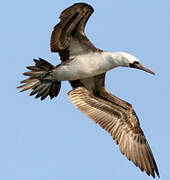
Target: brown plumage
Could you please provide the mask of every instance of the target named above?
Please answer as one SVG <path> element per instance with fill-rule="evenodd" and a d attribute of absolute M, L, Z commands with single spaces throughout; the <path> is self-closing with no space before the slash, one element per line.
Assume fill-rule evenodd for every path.
<path fill-rule="evenodd" d="M 131 104 L 128 103 L 109 93 L 105 88 L 105 73 L 86 79 L 78 79 L 70 82 L 73 90 L 68 93 L 69 98 L 75 106 L 109 133 L 119 146 L 121 153 L 125 155 L 130 160 L 143 171 L 152 176 L 155 177 L 155 172 L 159 176 L 158 169 L 151 150 L 142 130 L 137 116 Z M 75 56 L 92 52 L 101 51 L 94 46 L 88 39 L 84 33 L 84 29 L 87 21 L 94 10 L 90 5 L 83 3 L 77 3 L 66 9 L 60 14 L 60 22 L 55 26 L 51 36 L 51 44 L 50 42 L 51 51 L 59 53 L 61 61 L 64 62 Z M 36 98 L 40 97 L 43 101 L 48 95 L 52 98 L 58 95 L 61 84 L 60 82 L 48 82 L 48 75 L 55 67 L 46 61 L 41 59 L 39 60 L 35 60 L 35 66 L 30 66 L 26 69 L 32 70 L 23 74 L 30 77 L 26 80 L 22 81 L 23 85 L 18 88 L 23 88 L 21 91 L 32 89 L 31 95 L 37 94 Z M 45 82 L 42 77 L 46 78 Z"/>
<path fill-rule="evenodd" d="M 61 86 L 61 82 L 50 82 L 47 80 L 42 80 L 42 77 L 48 76 L 49 73 L 55 68 L 53 65 L 46 61 L 41 58 L 39 60 L 35 59 L 34 58 L 35 66 L 28 66 L 27 69 L 32 70 L 24 73 L 22 74 L 29 77 L 29 78 L 20 82 L 20 83 L 24 84 L 16 88 L 22 88 L 21 92 L 31 89 L 33 91 L 30 93 L 30 97 L 31 96 L 36 94 L 35 98 L 39 98 L 40 96 L 41 100 L 43 100 L 49 95 L 51 99 L 52 99 L 57 96 L 60 90 Z"/>
<path fill-rule="evenodd" d="M 154 171 L 159 177 L 159 174 L 156 163 L 148 143 L 140 126 L 138 119 L 134 110 L 132 106 L 126 102 L 119 99 L 115 96 L 106 91 L 105 87 L 100 87 L 100 91 L 96 94 L 89 91 L 84 87 L 77 87 L 68 93 L 68 96 L 74 105 L 103 128 L 110 133 L 110 134 L 119 146 L 121 153 L 125 155 L 130 160 L 143 171 L 144 170 L 149 175 L 155 176 Z"/>
<path fill-rule="evenodd" d="M 55 26 L 51 36 L 51 40 L 50 45 L 52 53 L 53 52 L 58 52 L 60 56 L 61 61 L 65 61 L 69 59 L 70 57 L 78 55 L 87 53 L 91 51 L 94 52 L 98 50 L 89 40 L 86 36 L 84 31 L 87 21 L 91 15 L 94 11 L 92 7 L 90 5 L 83 3 L 76 3 L 63 11 L 60 16 L 60 22 Z M 73 80 L 75 81 L 70 81 L 72 87 L 77 87 L 82 83 L 78 80 Z"/>

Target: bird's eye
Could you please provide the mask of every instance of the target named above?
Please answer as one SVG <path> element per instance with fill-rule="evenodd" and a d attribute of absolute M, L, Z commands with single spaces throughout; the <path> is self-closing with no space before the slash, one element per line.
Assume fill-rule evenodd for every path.
<path fill-rule="evenodd" d="M 136 65 L 140 63 L 138 61 L 134 61 L 133 64 Z"/>
<path fill-rule="evenodd" d="M 129 67 L 136 68 L 136 66 L 140 64 L 138 61 L 134 61 L 134 62 L 129 64 Z"/>

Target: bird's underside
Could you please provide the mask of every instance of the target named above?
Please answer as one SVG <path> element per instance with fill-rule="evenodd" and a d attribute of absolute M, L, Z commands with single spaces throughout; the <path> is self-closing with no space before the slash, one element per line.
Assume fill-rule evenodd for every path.
<path fill-rule="evenodd" d="M 149 175 L 155 176 L 155 172 L 159 176 L 158 169 L 152 153 L 148 143 L 140 126 L 138 118 L 132 106 L 128 103 L 109 93 L 105 88 L 105 73 L 86 79 L 78 79 L 70 82 L 73 89 L 67 94 L 72 103 L 85 114 L 103 128 L 110 133 L 110 134 L 119 146 L 121 152 L 130 160 L 143 171 L 144 171 Z M 85 34 L 84 31 L 85 26 L 88 19 L 94 10 L 91 6 L 84 3 L 77 3 L 63 11 L 60 16 L 60 21 L 54 28 L 52 33 L 50 46 L 52 52 L 59 53 L 61 61 L 63 62 L 77 55 L 81 54 L 85 54 L 91 52 L 101 51 L 94 46 L 88 39 Z M 60 85 L 57 84 L 53 85 L 53 89 L 51 89 L 50 85 L 47 86 L 44 81 L 44 90 L 40 92 L 40 88 L 34 87 L 31 95 L 39 93 L 38 97 L 43 97 L 42 99 L 46 98 L 48 94 L 52 98 L 58 95 Z M 36 65 L 34 66 L 28 67 L 28 69 L 33 70 L 25 75 L 30 76 L 28 80 L 30 82 L 35 83 L 35 78 L 30 74 L 35 74 L 43 70 L 53 68 L 51 64 L 47 64 L 44 60 L 40 61 L 36 60 Z M 23 81 L 28 84 L 22 86 L 26 89 L 23 90 L 31 89 L 26 80 Z"/>

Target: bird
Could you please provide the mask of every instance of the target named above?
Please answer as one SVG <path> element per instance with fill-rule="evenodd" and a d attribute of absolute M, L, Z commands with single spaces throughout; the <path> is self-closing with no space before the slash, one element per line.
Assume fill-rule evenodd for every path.
<path fill-rule="evenodd" d="M 87 37 L 85 33 L 85 27 L 89 18 L 94 11 L 93 7 L 91 5 L 84 3 L 76 3 L 62 11 L 60 15 L 60 22 L 56 24 L 52 33 L 50 43 L 51 52 L 58 53 L 60 57 L 61 63 L 55 66 L 42 58 L 34 59 L 35 66 L 27 66 L 28 71 L 22 74 L 29 77 L 21 82 L 22 85 L 16 88 L 21 88 L 21 92 L 28 90 L 31 90 L 30 96 L 37 95 L 34 97 L 43 100 L 48 96 L 52 99 L 58 95 L 60 90 L 62 81 L 69 81 L 72 88 L 72 90 L 68 92 L 68 97 L 75 106 L 97 124 L 108 132 L 119 146 L 120 152 L 124 155 L 138 167 L 143 171 L 155 178 L 155 174 L 159 177 L 159 172 L 153 154 L 143 131 L 142 131 L 138 117 L 132 105 L 110 93 L 105 87 L 105 80 L 106 72 L 117 67 L 125 67 L 134 68 L 145 71 L 151 74 L 154 74 L 154 72 L 142 65 L 136 57 L 128 53 L 122 52 L 108 52 L 95 47 L 91 41 Z"/>

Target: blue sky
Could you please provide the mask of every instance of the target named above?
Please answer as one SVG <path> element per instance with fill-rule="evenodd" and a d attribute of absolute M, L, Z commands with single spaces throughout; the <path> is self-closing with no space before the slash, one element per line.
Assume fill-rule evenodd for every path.
<path fill-rule="evenodd" d="M 7 180 L 54 180 L 59 179 L 63 180 L 112 179 L 124 180 L 125 178 L 142 180 L 152 179 L 138 169 L 121 154 L 118 147 L 112 139 L 110 135 L 98 126 L 73 106 L 67 97 L 67 92 L 71 90 L 70 85 L 66 82 L 62 83 L 62 88 L 58 97 L 52 100 L 48 99 L 42 102 L 28 96 L 29 92 L 20 93 L 15 89 L 24 78 L 21 74 L 26 70 L 25 67 L 34 63 L 31 59 L 41 57 L 56 65 L 60 62 L 58 55 L 50 52 L 49 45 L 49 41 L 51 33 L 55 24 L 59 22 L 58 18 L 61 11 L 67 7 L 78 1 L 49 0 L 49 1 L 32 0 L 28 1 L 15 0 L 11 1 L 7 0 L 2 2 L 0 7 L 1 27 L 0 57 L 1 61 L 1 92 L 0 159 L 0 179 Z M 139 58 L 141 62 L 154 71 L 157 75 L 153 76 L 142 71 L 125 68 L 117 68 L 107 73 L 106 82 L 107 89 L 119 97 L 131 103 L 134 107 L 139 117 L 142 129 L 143 129 L 151 147 L 159 168 L 161 179 L 164 180 L 170 179 L 169 173 L 170 169 L 169 161 L 170 147 L 169 139 L 170 135 L 169 101 L 170 97 L 170 78 L 169 74 L 170 64 L 170 0 L 149 0 L 138 1 L 134 0 L 115 0 L 101 1 L 83 1 L 92 5 L 95 10 L 86 27 L 86 33 L 90 40 L 99 48 L 109 51 L 124 51 L 132 54 Z"/>

